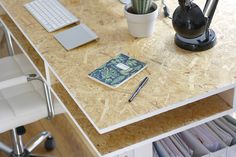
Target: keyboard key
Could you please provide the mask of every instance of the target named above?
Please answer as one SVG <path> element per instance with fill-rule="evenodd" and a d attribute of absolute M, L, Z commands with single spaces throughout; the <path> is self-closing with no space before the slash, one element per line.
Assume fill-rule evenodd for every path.
<path fill-rule="evenodd" d="M 80 20 L 76 17 L 65 8 L 62 4 L 57 1 L 59 0 L 35 0 L 31 2 L 26 4 L 25 3 L 25 7 L 39 22 L 48 32 L 52 32 L 79 21 Z"/>

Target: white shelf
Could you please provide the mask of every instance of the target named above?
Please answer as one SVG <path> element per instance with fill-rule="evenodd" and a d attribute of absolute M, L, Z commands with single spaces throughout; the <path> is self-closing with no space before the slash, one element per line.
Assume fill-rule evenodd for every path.
<path fill-rule="evenodd" d="M 99 134 L 92 125 L 87 119 L 85 115 L 79 109 L 76 104 L 69 96 L 69 95 L 60 83 L 52 85 L 54 95 L 58 95 L 58 97 L 63 103 L 67 103 L 67 107 L 66 109 L 70 117 L 83 134 L 90 144 L 91 148 L 97 153 L 97 156 L 108 157 L 114 157 L 125 152 L 132 151 L 153 143 L 153 142 L 172 135 L 197 126 L 221 117 L 230 114 L 234 112 L 232 104 L 229 104 L 223 99 L 218 95 L 215 95 L 190 104 L 161 114 L 153 117 L 130 125 L 113 131 L 105 134 Z M 230 90 L 224 93 L 231 93 Z M 72 114 L 76 112 L 76 116 Z M 70 107 L 68 109 L 68 103 Z"/>

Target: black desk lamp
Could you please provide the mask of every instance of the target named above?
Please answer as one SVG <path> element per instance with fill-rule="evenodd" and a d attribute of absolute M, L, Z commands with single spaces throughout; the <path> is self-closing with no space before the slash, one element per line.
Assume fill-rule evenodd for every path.
<path fill-rule="evenodd" d="M 176 31 L 175 40 L 176 45 L 184 49 L 192 51 L 203 51 L 212 48 L 216 43 L 216 36 L 215 32 L 211 29 L 209 29 L 212 20 L 219 0 L 207 0 L 203 12 L 199 7 L 199 6 L 194 3 L 190 0 L 178 0 L 180 5 L 175 11 L 173 15 L 172 23 L 175 30 Z"/>

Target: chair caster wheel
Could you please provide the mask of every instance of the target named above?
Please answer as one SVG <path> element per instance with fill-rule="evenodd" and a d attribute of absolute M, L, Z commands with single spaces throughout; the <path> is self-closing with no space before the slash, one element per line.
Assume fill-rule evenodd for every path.
<path fill-rule="evenodd" d="M 44 146 L 47 151 L 51 151 L 55 149 L 56 148 L 56 144 L 55 139 L 51 136 L 47 138 L 45 142 L 45 145 Z"/>

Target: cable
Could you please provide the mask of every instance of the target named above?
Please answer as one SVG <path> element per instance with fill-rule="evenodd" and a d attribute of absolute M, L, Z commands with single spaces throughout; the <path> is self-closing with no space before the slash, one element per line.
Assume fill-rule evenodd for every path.
<path fill-rule="evenodd" d="M 165 2 L 165 0 L 161 0 L 162 2 L 163 7 L 164 15 L 166 18 L 172 19 L 171 15 L 170 17 L 170 12 L 168 7 Z"/>

